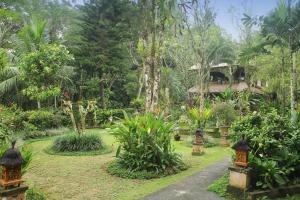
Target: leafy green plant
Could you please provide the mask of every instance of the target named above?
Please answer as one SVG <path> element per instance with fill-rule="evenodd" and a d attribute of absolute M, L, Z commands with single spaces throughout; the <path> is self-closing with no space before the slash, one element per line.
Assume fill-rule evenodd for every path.
<path fill-rule="evenodd" d="M 50 97 L 57 96 L 59 95 L 61 90 L 59 84 L 63 77 L 59 76 L 58 71 L 62 69 L 67 63 L 73 60 L 73 56 L 69 52 L 65 46 L 56 44 L 44 44 L 46 45 L 41 45 L 39 49 L 28 54 L 22 59 L 21 66 L 21 79 L 26 82 L 26 88 L 22 91 L 24 95 L 29 97 L 31 99 L 40 101 L 45 100 Z"/>
<path fill-rule="evenodd" d="M 237 114 L 233 107 L 230 103 L 222 102 L 223 103 L 219 103 L 214 106 L 212 111 L 212 115 L 217 119 L 217 124 L 218 122 L 219 126 L 230 126 L 232 122 L 236 119 Z"/>
<path fill-rule="evenodd" d="M 206 107 L 206 109 L 205 107 L 202 114 L 201 114 L 198 108 L 193 108 L 188 111 L 188 115 L 193 122 L 195 128 L 202 127 L 200 128 L 205 128 L 206 126 L 207 121 L 209 120 L 212 115 L 212 109 L 210 107 Z"/>
<path fill-rule="evenodd" d="M 36 126 L 39 130 L 43 130 L 45 129 L 57 127 L 58 126 L 54 123 L 56 122 L 54 119 L 55 115 L 52 112 L 40 110 L 36 110 L 38 111 L 32 111 L 28 113 L 28 123 L 30 123 Z"/>
<path fill-rule="evenodd" d="M 256 172 L 257 180 L 256 187 L 263 188 L 271 188 L 281 186 L 287 184 L 297 177 L 297 174 L 300 170 L 299 163 L 300 165 L 300 133 L 298 128 L 292 126 L 288 117 L 279 115 L 275 109 L 270 112 L 262 113 L 254 112 L 243 117 L 232 125 L 232 140 L 235 141 L 239 140 L 242 136 L 246 137 L 251 148 L 249 159 L 249 164 Z"/>
<path fill-rule="evenodd" d="M 97 121 L 101 124 L 106 123 L 110 121 L 110 118 L 115 119 L 123 119 L 124 117 L 124 111 L 128 113 L 133 113 L 135 110 L 131 108 L 126 108 L 128 109 L 116 109 L 102 110 L 98 109 L 96 113 L 97 117 Z"/>
<path fill-rule="evenodd" d="M 23 111 L 12 106 L 13 107 L 1 107 L 0 118 L 3 125 L 4 126 L 12 131 L 17 132 L 22 132 L 26 135 L 31 135 L 31 132 L 38 132 L 46 130 L 55 128 L 64 127 L 70 125 L 70 121 L 68 117 L 64 113 L 60 111 L 44 110 L 39 110 Z M 33 135 L 39 135 L 34 133 Z M 44 135 L 41 133 L 42 137 Z"/>
<path fill-rule="evenodd" d="M 180 156 L 174 152 L 174 149 L 171 143 L 173 125 L 165 122 L 163 116 L 155 116 L 151 113 L 141 116 L 137 116 L 129 118 L 125 112 L 125 118 L 122 123 L 113 134 L 120 145 L 117 151 L 117 162 L 124 168 L 130 171 L 151 171 L 157 173 L 163 173 L 167 171 L 171 171 L 176 172 L 185 169 L 185 166 L 182 161 Z"/>
<path fill-rule="evenodd" d="M 52 149 L 57 152 L 67 152 L 86 151 L 91 151 L 100 150 L 104 147 L 103 143 L 101 139 L 98 135 L 92 134 L 85 134 L 81 135 L 75 134 L 69 134 L 56 138 L 53 144 Z"/>
<path fill-rule="evenodd" d="M 4 143 L 7 142 L 8 139 L 11 134 L 10 133 L 8 129 L 5 125 L 0 122 L 0 143 Z"/>
<path fill-rule="evenodd" d="M 130 104 L 131 106 L 139 110 L 143 107 L 145 100 L 136 98 L 134 99 L 130 102 Z"/>
<path fill-rule="evenodd" d="M 30 164 L 32 160 L 33 155 L 32 150 L 28 147 L 30 146 L 25 145 L 23 146 L 22 147 L 21 152 L 22 156 L 26 162 L 23 166 L 22 164 L 22 170 L 21 168 L 22 174 L 25 174 L 27 171 Z"/>

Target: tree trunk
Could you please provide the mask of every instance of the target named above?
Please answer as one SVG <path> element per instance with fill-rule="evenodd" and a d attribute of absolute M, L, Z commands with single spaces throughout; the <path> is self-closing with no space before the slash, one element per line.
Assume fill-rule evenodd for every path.
<path fill-rule="evenodd" d="M 105 99 L 104 88 L 103 73 L 101 69 L 99 72 L 100 83 L 99 81 L 99 89 L 100 101 L 100 105 L 102 109 L 106 109 Z"/>
<path fill-rule="evenodd" d="M 41 109 L 41 103 L 38 99 L 37 104 L 38 109 Z"/>
<path fill-rule="evenodd" d="M 285 114 L 286 99 L 285 84 L 285 74 L 284 76 L 285 62 L 284 51 L 282 47 L 281 49 L 281 57 L 282 55 L 281 60 L 281 93 L 282 97 L 281 108 L 283 114 Z"/>
<path fill-rule="evenodd" d="M 161 72 L 160 67 L 157 63 L 157 62 L 156 60 L 155 68 L 153 84 L 153 103 L 152 107 L 153 105 L 152 111 L 157 111 L 158 106 L 159 94 L 159 90 L 160 78 Z"/>
<path fill-rule="evenodd" d="M 69 113 L 71 120 L 74 131 L 78 131 L 77 128 L 75 118 L 72 110 L 70 113 L 69 111 Z"/>
<path fill-rule="evenodd" d="M 166 86 L 165 90 L 166 104 L 165 113 L 168 114 L 170 109 L 170 94 L 168 86 L 167 88 Z"/>
<path fill-rule="evenodd" d="M 57 98 L 58 97 L 54 96 L 54 106 L 56 110 L 57 108 Z"/>
<path fill-rule="evenodd" d="M 296 83 L 297 79 L 296 66 L 296 53 L 294 52 L 292 52 L 292 60 L 291 77 L 291 83 L 290 87 L 291 91 L 291 122 L 294 124 L 296 124 L 297 120 L 297 111 L 296 92 Z"/>
<path fill-rule="evenodd" d="M 151 88 L 152 82 L 150 74 L 150 64 L 147 63 L 149 62 L 146 62 L 145 67 L 146 68 L 145 72 L 145 76 L 144 78 L 145 82 L 146 96 L 146 100 L 145 107 L 147 112 L 151 110 L 152 98 L 152 93 Z"/>
<path fill-rule="evenodd" d="M 141 95 L 142 89 L 144 85 L 145 70 L 145 65 L 143 62 L 143 68 L 139 78 L 139 87 L 137 95 L 137 99 L 140 99 Z"/>

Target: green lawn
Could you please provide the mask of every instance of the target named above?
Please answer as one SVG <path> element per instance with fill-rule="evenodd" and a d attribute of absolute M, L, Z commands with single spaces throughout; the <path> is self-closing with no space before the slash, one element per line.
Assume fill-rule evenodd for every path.
<path fill-rule="evenodd" d="M 191 156 L 192 148 L 187 146 L 185 141 L 174 143 L 178 153 L 182 154 L 184 161 L 190 166 L 189 169 L 178 174 L 162 178 L 150 180 L 135 180 L 118 178 L 110 175 L 105 171 L 105 167 L 108 162 L 114 159 L 115 152 L 117 145 L 114 141 L 114 139 L 107 131 L 98 129 L 92 129 L 87 131 L 100 134 L 102 138 L 107 145 L 111 145 L 114 151 L 108 154 L 91 156 L 67 156 L 49 155 L 43 150 L 51 145 L 53 138 L 33 142 L 29 144 L 33 149 L 34 153 L 32 162 L 28 171 L 24 177 L 27 184 L 32 187 L 33 186 L 45 192 L 48 198 L 46 199 L 69 199 L 76 200 L 103 199 L 107 200 L 112 199 L 135 199 L 158 190 L 197 172 L 209 165 L 230 155 L 230 149 L 219 147 L 207 148 L 204 155 L 198 157 Z"/>

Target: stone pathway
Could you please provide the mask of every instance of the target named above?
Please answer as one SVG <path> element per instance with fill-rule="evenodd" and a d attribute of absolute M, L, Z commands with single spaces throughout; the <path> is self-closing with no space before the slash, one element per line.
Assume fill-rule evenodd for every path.
<path fill-rule="evenodd" d="M 158 191 L 145 197 L 139 200 L 220 200 L 223 199 L 219 197 L 214 193 L 207 191 L 207 187 L 215 180 L 221 177 L 226 171 L 230 164 L 230 157 L 227 158 L 207 167 L 201 171 L 193 175 L 188 177 L 181 181 Z"/>

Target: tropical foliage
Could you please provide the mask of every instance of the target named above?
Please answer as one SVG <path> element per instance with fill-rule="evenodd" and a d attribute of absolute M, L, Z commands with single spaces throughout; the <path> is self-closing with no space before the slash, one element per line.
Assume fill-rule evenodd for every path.
<path fill-rule="evenodd" d="M 249 114 L 233 124 L 232 129 L 233 132 L 232 137 L 234 141 L 238 141 L 241 137 L 245 137 L 248 141 L 251 149 L 250 156 L 250 166 L 254 168 L 257 177 L 256 187 L 263 188 L 272 188 L 289 184 L 294 181 L 300 169 L 299 164 L 300 149 L 299 148 L 300 135 L 297 127 L 292 126 L 288 118 L 284 116 L 281 116 L 274 110 L 270 112 L 255 112 Z"/>
<path fill-rule="evenodd" d="M 159 174 L 167 171 L 171 171 L 178 172 L 176 171 L 186 168 L 181 160 L 180 155 L 176 154 L 171 143 L 172 133 L 172 124 L 165 122 L 163 116 L 155 116 L 149 113 L 149 114 L 141 116 L 131 117 L 126 116 L 122 123 L 114 133 L 113 133 L 120 145 L 117 152 L 117 162 L 124 168 L 130 171 L 151 171 Z"/>
<path fill-rule="evenodd" d="M 104 148 L 103 143 L 100 137 L 96 135 L 88 134 L 81 135 L 75 134 L 69 134 L 57 138 L 54 142 L 52 148 L 55 152 L 65 152 L 92 151 L 100 150 L 100 149 Z"/>

